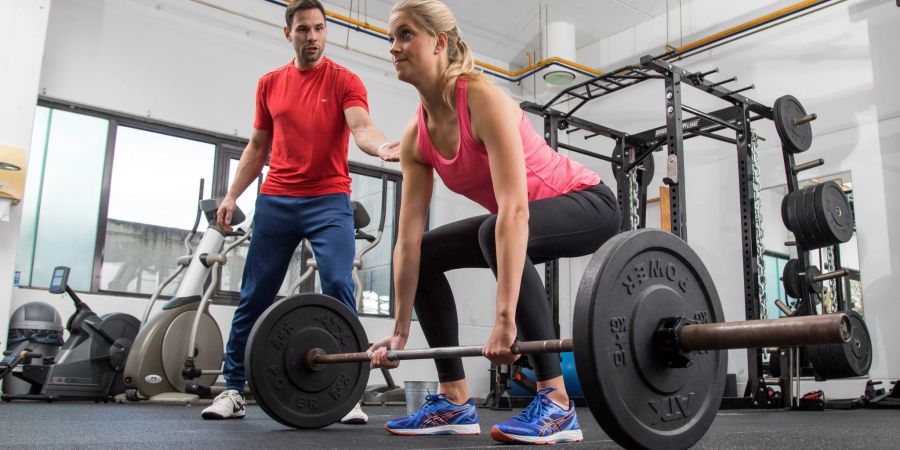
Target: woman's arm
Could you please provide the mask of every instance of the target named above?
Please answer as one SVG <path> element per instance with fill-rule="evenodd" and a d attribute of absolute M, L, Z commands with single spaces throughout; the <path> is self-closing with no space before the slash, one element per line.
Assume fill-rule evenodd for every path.
<path fill-rule="evenodd" d="M 409 124 L 400 139 L 400 159 L 403 175 L 403 182 L 397 239 L 393 255 L 393 264 L 395 295 L 395 326 L 391 334 L 374 343 L 368 351 L 371 361 L 371 367 L 396 367 L 399 361 L 387 361 L 387 349 L 403 349 L 409 336 L 413 306 L 418 282 L 422 239 L 433 188 L 433 173 L 431 168 L 421 161 L 417 143 L 417 125 L 414 119 Z"/>
<path fill-rule="evenodd" d="M 403 176 L 403 181 L 397 240 L 393 256 L 393 265 L 395 290 L 396 322 L 394 334 L 408 336 L 418 278 L 422 238 L 433 189 L 433 169 L 422 162 L 417 145 L 417 124 L 413 121 L 406 129 L 401 140 L 401 155 L 400 159 Z"/>
<path fill-rule="evenodd" d="M 498 207 L 495 235 L 497 260 L 497 283 L 495 329 L 485 348 L 485 354 L 496 363 L 510 363 L 516 358 L 507 351 L 515 339 L 515 315 L 527 247 L 529 213 L 524 153 L 518 128 L 522 112 L 510 98 L 487 81 L 470 83 L 468 104 L 475 137 L 484 143 L 487 149 L 492 183 Z"/>

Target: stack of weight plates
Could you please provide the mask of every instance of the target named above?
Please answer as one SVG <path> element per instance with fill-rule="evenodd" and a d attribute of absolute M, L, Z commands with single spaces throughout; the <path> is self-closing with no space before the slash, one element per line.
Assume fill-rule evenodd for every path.
<path fill-rule="evenodd" d="M 823 183 L 801 189 L 790 193 L 784 197 L 782 204 L 782 216 L 784 224 L 794 235 L 799 246 L 806 250 L 811 250 L 847 242 L 852 236 L 854 229 L 854 222 L 853 215 L 849 202 L 840 187 L 831 180 Z"/>

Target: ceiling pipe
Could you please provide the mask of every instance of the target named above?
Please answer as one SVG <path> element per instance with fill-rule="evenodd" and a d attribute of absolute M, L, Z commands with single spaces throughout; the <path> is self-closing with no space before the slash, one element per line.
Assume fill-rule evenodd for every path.
<path fill-rule="evenodd" d="M 751 20 L 698 40 L 681 46 L 673 51 L 677 55 L 735 35 L 772 21 L 788 16 L 792 14 L 830 1 L 831 0 L 805 0 L 763 16 Z"/>
<path fill-rule="evenodd" d="M 765 15 L 674 49 L 654 58 L 657 59 L 669 59 L 681 56 L 690 51 L 698 50 L 725 39 L 739 35 L 745 32 L 820 5 L 828 3 L 835 0 L 805 0 Z M 597 77 L 602 76 L 606 73 L 561 57 L 554 56 L 542 60 L 522 69 L 513 71 L 477 60 L 474 62 L 487 73 L 510 82 L 518 82 L 542 70 L 552 66 L 561 67 L 589 77 Z M 346 27 L 383 40 L 388 41 L 388 30 L 330 11 L 326 10 L 327 21 Z M 269 3 L 285 7 L 288 3 L 278 0 L 263 0 Z M 207 3 L 197 0 L 193 0 L 199 3 Z"/>

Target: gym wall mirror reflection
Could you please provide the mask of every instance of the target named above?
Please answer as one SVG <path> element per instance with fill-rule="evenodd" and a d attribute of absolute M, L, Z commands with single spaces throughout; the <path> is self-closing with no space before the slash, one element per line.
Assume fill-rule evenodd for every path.
<path fill-rule="evenodd" d="M 778 298 L 790 307 L 798 300 L 787 294 L 782 278 L 784 267 L 790 259 L 797 258 L 798 247 L 786 244 L 795 241 L 793 233 L 786 228 L 782 219 L 782 200 L 788 192 L 787 186 L 783 184 L 764 188 L 760 194 L 762 205 L 763 238 L 765 262 L 766 296 L 767 305 L 765 318 L 774 318 L 783 317 L 784 313 L 774 303 Z M 837 311 L 839 293 L 849 309 L 864 315 L 863 295 L 860 278 L 857 236 L 855 231 L 853 237 L 847 242 L 839 245 L 839 267 L 850 271 L 847 277 L 822 281 L 822 293 L 815 295 L 815 306 L 817 313 Z M 846 171 L 830 175 L 809 178 L 798 181 L 801 188 L 832 181 L 841 187 L 853 210 L 854 194 L 851 173 Z M 821 273 L 831 272 L 837 265 L 837 256 L 830 250 L 831 246 L 807 252 L 809 264 L 817 267 Z"/>

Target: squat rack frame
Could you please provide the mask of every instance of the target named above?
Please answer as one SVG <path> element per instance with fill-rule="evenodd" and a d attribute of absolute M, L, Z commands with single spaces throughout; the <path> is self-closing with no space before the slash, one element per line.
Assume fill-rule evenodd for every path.
<path fill-rule="evenodd" d="M 698 136 L 733 144 L 737 151 L 741 218 L 745 315 L 747 320 L 760 319 L 758 274 L 756 241 L 759 237 L 754 214 L 754 205 L 758 200 L 753 188 L 753 150 L 751 123 L 761 119 L 774 120 L 774 109 L 742 95 L 754 85 L 733 89 L 724 86 L 736 80 L 736 76 L 719 82 L 708 80 L 707 76 L 717 73 L 718 69 L 702 72 L 693 72 L 649 55 L 641 58 L 639 65 L 632 65 L 587 80 L 565 89 L 543 105 L 530 102 L 521 103 L 522 110 L 544 117 L 544 138 L 553 150 L 561 148 L 610 162 L 616 175 L 619 207 L 622 213 L 637 209 L 639 217 L 638 227 L 645 226 L 647 194 L 642 172 L 637 172 L 638 190 L 635 196 L 627 174 L 665 145 L 667 153 L 666 174 L 663 181 L 669 188 L 669 221 L 672 233 L 687 241 L 687 227 L 684 154 L 684 141 Z M 576 117 L 575 113 L 589 102 L 651 79 L 662 79 L 665 86 L 666 124 L 633 135 Z M 762 398 L 766 388 L 762 381 L 763 349 L 748 349 L 748 383 L 744 396 L 731 400 L 731 405 L 738 407 L 762 406 L 771 400 Z M 559 130 L 569 135 L 579 131 L 586 132 L 585 139 L 602 136 L 615 140 L 615 148 L 610 156 L 559 142 Z M 705 112 L 682 103 L 682 85 L 687 85 L 729 102 L 731 106 L 711 112 Z M 558 337 L 559 323 L 558 267 L 555 261 L 545 264 L 545 285 Z M 568 112 L 561 112 L 553 107 L 570 102 L 576 103 Z M 632 225 L 624 213 L 620 229 L 628 229 Z M 810 294 L 804 286 L 803 304 L 810 305 Z M 718 133 L 723 130 L 734 132 L 734 138 Z M 798 254 L 804 268 L 806 263 L 804 254 Z M 692 115 L 685 119 L 684 112 Z M 636 197 L 638 204 L 632 205 Z"/>

